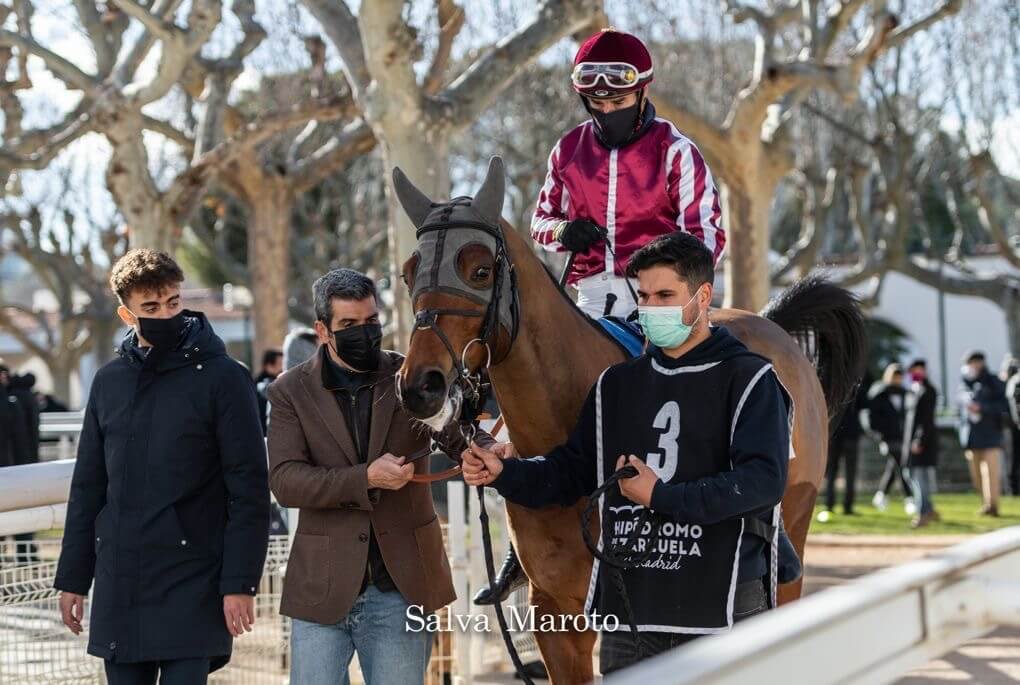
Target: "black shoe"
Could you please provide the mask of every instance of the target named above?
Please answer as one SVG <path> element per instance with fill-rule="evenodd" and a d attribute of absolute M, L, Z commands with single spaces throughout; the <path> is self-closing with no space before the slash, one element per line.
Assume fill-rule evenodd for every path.
<path fill-rule="evenodd" d="M 522 670 L 529 678 L 534 679 L 548 680 L 548 673 L 542 661 L 535 661 L 523 664 Z M 514 678 L 518 680 L 522 679 L 520 674 L 515 673 Z"/>
<path fill-rule="evenodd" d="M 485 587 L 478 591 L 473 599 L 473 603 L 479 606 L 495 604 L 494 597 L 498 597 L 500 602 L 505 602 L 511 592 L 516 589 L 524 586 L 527 582 L 527 578 L 520 564 L 513 546 L 510 546 L 502 565 L 496 576 L 494 588 Z"/>

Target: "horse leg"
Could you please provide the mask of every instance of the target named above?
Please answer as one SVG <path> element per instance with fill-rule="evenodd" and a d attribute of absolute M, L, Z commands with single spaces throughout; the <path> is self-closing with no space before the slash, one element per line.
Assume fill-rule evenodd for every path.
<path fill-rule="evenodd" d="M 597 634 L 594 630 L 578 631 L 573 629 L 573 617 L 583 614 L 583 603 L 555 597 L 533 585 L 531 585 L 531 602 L 535 607 L 535 625 L 541 627 L 544 616 L 550 616 L 556 628 L 567 627 L 565 632 L 537 631 L 535 636 L 552 683 L 556 685 L 579 685 L 593 681 L 593 669 L 592 654 Z M 561 616 L 566 617 L 565 627 L 562 621 Z"/>
<path fill-rule="evenodd" d="M 589 682 L 593 679 L 592 652 L 596 636 L 595 631 L 574 631 L 574 617 L 582 615 L 592 564 L 592 556 L 585 546 L 580 532 L 579 515 L 583 501 L 572 507 L 565 508 L 551 507 L 539 510 L 528 509 L 511 503 L 507 504 L 512 536 L 522 565 L 530 580 L 530 600 L 535 609 L 535 624 L 541 626 L 543 616 L 550 616 L 558 630 L 561 625 L 561 617 L 566 617 L 568 630 L 563 632 L 537 631 L 536 639 L 553 685 L 572 685 Z M 597 520 L 591 523 L 594 537 L 598 535 Z"/>
<path fill-rule="evenodd" d="M 804 550 L 809 526 L 812 520 L 813 510 L 818 491 L 817 486 L 808 482 L 801 482 L 789 486 L 783 498 L 783 516 L 787 534 L 803 564 L 804 558 Z M 781 605 L 799 598 L 802 591 L 803 575 L 795 582 L 780 585 L 778 592 L 778 603 Z"/>

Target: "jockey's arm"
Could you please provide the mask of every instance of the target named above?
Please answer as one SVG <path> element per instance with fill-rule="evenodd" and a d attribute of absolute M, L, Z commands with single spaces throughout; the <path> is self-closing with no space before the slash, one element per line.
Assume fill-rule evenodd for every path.
<path fill-rule="evenodd" d="M 726 236 L 721 224 L 721 200 L 710 169 L 697 147 L 689 142 L 680 146 L 668 160 L 671 164 L 667 184 L 669 198 L 675 212 L 678 229 L 697 237 L 705 243 L 713 253 L 713 258 L 717 262 L 725 246 Z"/>
<path fill-rule="evenodd" d="M 561 177 L 556 167 L 559 149 L 558 143 L 549 156 L 547 173 L 544 185 L 541 190 L 531 224 L 531 235 L 534 240 L 545 249 L 550 251 L 561 252 L 567 249 L 558 241 L 558 231 L 569 219 L 563 208 L 565 188 Z"/>

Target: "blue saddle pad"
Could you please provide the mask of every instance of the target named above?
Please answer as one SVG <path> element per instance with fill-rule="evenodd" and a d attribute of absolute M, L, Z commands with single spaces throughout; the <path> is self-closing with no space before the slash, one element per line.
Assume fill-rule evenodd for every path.
<path fill-rule="evenodd" d="M 596 320 L 604 330 L 620 344 L 632 358 L 640 356 L 643 352 L 645 340 L 640 326 L 634 322 L 630 322 L 618 317 L 604 317 Z"/>

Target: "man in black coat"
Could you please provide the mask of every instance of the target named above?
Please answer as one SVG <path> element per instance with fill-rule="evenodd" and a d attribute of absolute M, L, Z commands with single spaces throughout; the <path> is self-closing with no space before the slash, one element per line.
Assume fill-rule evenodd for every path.
<path fill-rule="evenodd" d="M 93 588 L 88 653 L 104 658 L 108 682 L 136 684 L 175 683 L 206 683 L 208 673 L 228 663 L 233 638 L 252 628 L 254 603 L 268 545 L 269 497 L 266 457 L 253 384 L 245 369 L 230 357 L 203 314 L 182 309 L 180 291 L 183 273 L 169 256 L 149 250 L 132 250 L 115 264 L 110 282 L 120 301 L 119 316 L 132 330 L 119 347 L 117 358 L 99 370 L 91 386 L 70 493 L 62 549 L 55 580 L 64 622 L 76 635 L 82 631 L 85 595 Z"/>
<path fill-rule="evenodd" d="M 867 407 L 867 390 L 871 383 L 865 378 L 858 388 L 852 401 L 845 406 L 837 426 L 830 441 L 826 471 L 826 481 L 825 510 L 819 513 L 818 521 L 823 522 L 828 521 L 836 502 L 836 484 L 840 463 L 843 464 L 845 483 L 843 499 L 843 511 L 845 515 L 854 515 L 854 503 L 856 492 L 856 477 L 860 437 L 863 433 L 859 413 Z"/>
<path fill-rule="evenodd" d="M 0 361 L 0 467 L 17 465 L 27 462 L 30 449 L 23 410 L 16 396 L 10 392 L 9 386 L 11 375 L 8 367 Z"/>
<path fill-rule="evenodd" d="M 983 503 L 978 515 L 997 517 L 1001 485 L 1000 480 L 1003 436 L 1002 421 L 1009 410 L 1003 383 L 987 369 L 984 352 L 974 350 L 966 356 L 961 370 L 962 384 L 958 394 L 958 402 L 960 406 L 960 440 L 966 456 L 975 488 L 982 496 Z"/>
<path fill-rule="evenodd" d="M 938 451 L 938 437 L 935 416 L 938 396 L 937 389 L 928 380 L 925 359 L 915 359 L 908 368 L 910 383 L 905 399 L 906 412 L 903 450 L 910 478 L 914 486 L 914 491 L 918 498 L 918 514 L 911 524 L 915 529 L 940 519 L 932 500 L 936 482 L 936 470 Z"/>

